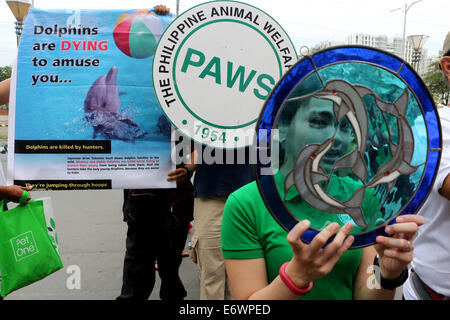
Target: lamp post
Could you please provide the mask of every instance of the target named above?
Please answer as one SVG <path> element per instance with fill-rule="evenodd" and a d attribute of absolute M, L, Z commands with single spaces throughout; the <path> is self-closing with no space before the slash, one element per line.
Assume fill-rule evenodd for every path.
<path fill-rule="evenodd" d="M 12 12 L 16 19 L 15 26 L 16 33 L 17 39 L 17 46 L 19 46 L 20 37 L 22 32 L 23 26 L 23 21 L 31 5 L 30 1 L 22 0 L 6 0 L 7 3 Z"/>
<path fill-rule="evenodd" d="M 425 43 L 428 38 L 428 36 L 424 35 L 410 35 L 412 36 L 408 36 L 408 41 L 413 50 L 413 54 L 412 58 L 413 68 L 418 72 L 419 72 L 418 68 L 419 62 L 421 58 L 421 52 L 423 47 Z"/>
<path fill-rule="evenodd" d="M 404 12 L 403 31 L 403 40 L 402 53 L 402 57 L 405 61 L 406 41 L 406 37 L 405 39 L 406 31 L 406 17 L 409 10 L 413 5 L 419 2 L 423 1 L 424 0 L 419 0 L 414 2 L 409 5 L 406 2 L 404 9 L 402 8 L 397 8 L 390 11 L 391 12 L 395 11 L 400 10 Z"/>

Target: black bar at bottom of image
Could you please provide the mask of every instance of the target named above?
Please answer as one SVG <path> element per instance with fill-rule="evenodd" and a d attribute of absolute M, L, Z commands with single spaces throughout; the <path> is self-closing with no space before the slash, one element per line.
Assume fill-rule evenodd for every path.
<path fill-rule="evenodd" d="M 223 319 L 238 320 L 242 319 L 275 320 L 293 318 L 322 319 L 327 316 L 334 318 L 340 314 L 344 315 L 355 311 L 364 310 L 375 314 L 382 320 L 381 313 L 385 312 L 403 319 L 409 318 L 428 307 L 436 311 L 448 311 L 448 305 L 447 301 L 408 301 L 396 300 L 390 301 L 386 300 L 376 301 L 372 300 L 348 301 L 333 300 L 285 301 L 262 300 L 252 301 L 242 301 L 238 300 L 228 301 L 187 300 L 176 302 L 170 302 L 158 300 L 137 301 L 115 300 L 34 300 L 27 301 L 19 300 L 11 300 L 7 298 L 0 302 L 1 312 L 13 311 L 22 308 L 21 314 L 33 316 L 39 308 L 43 310 L 54 310 L 61 309 L 61 311 L 71 309 L 71 315 L 82 317 L 86 315 L 86 310 L 89 310 L 89 315 L 97 318 L 112 316 L 124 317 L 142 316 L 143 312 L 148 312 L 150 319 L 179 320 L 214 320 Z M 23 307 L 29 305 L 28 309 Z"/>

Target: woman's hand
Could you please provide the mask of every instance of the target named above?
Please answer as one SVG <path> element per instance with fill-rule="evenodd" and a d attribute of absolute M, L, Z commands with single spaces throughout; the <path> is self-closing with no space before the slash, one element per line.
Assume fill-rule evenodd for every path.
<path fill-rule="evenodd" d="M 306 288 L 310 282 L 316 279 L 323 277 L 331 271 L 344 252 L 348 250 L 354 241 L 354 237 L 349 235 L 354 226 L 350 223 L 345 224 L 339 231 L 339 226 L 339 224 L 335 223 L 330 224 L 315 236 L 309 244 L 304 243 L 300 238 L 308 229 L 310 225 L 309 220 L 303 220 L 296 225 L 288 234 L 287 239 L 293 250 L 294 256 L 287 266 L 285 271 L 289 278 L 300 288 Z M 323 248 L 327 242 L 338 230 L 337 234 L 333 241 Z"/>
<path fill-rule="evenodd" d="M 376 240 L 375 248 L 379 256 L 379 260 L 381 273 L 384 278 L 393 280 L 399 277 L 404 269 L 413 259 L 413 251 L 414 247 L 412 241 L 418 230 L 418 227 L 425 223 L 425 218 L 417 215 L 403 215 L 396 219 L 397 223 L 386 227 L 385 231 L 390 237 L 378 236 Z"/>

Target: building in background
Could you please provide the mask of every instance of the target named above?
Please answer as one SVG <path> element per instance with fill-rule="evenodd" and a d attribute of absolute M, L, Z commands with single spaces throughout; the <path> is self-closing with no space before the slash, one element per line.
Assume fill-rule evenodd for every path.
<path fill-rule="evenodd" d="M 346 44 L 363 45 L 372 47 L 380 49 L 391 53 L 399 57 L 402 57 L 402 53 L 403 39 L 399 37 L 390 38 L 385 35 L 374 35 L 355 33 L 346 37 L 345 42 Z M 417 69 L 418 74 L 422 76 L 428 71 L 428 67 L 430 63 L 431 59 L 427 55 L 427 49 L 421 49 L 421 58 L 418 64 Z M 405 55 L 405 59 L 408 63 L 412 65 L 413 54 L 413 50 L 410 45 L 408 41 L 406 41 Z"/>

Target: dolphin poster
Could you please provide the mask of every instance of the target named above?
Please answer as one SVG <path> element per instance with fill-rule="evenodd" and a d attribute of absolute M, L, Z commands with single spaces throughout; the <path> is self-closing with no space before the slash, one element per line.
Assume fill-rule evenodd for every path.
<path fill-rule="evenodd" d="M 167 173 L 175 169 L 171 159 L 171 127 L 160 108 L 154 94 L 152 75 L 153 55 L 160 37 L 173 18 L 171 14 L 164 16 L 157 15 L 151 10 L 41 10 L 32 8 L 26 19 L 18 53 L 17 65 L 14 71 L 10 108 L 8 183 L 31 185 L 38 189 L 55 190 L 145 188 L 174 188 L 176 183 L 166 181 Z"/>

